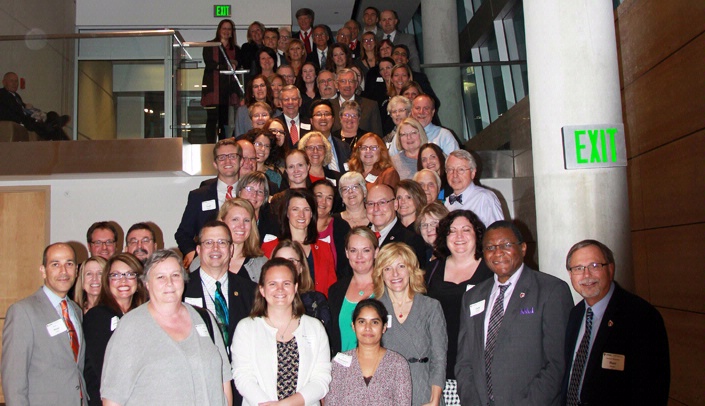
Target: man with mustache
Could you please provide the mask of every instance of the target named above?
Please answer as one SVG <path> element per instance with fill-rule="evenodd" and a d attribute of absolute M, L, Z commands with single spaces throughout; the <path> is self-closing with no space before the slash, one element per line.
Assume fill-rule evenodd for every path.
<path fill-rule="evenodd" d="M 614 282 L 615 262 L 613 253 L 607 246 L 597 240 L 584 240 L 572 246 L 567 255 L 566 265 L 573 287 L 584 299 L 574 307 L 570 314 L 566 335 L 565 347 L 566 367 L 563 383 L 563 405 L 622 405 L 633 404 L 666 405 L 668 401 L 670 378 L 670 369 L 668 341 L 663 319 L 658 311 L 650 304 L 641 298 L 626 291 Z"/>
<path fill-rule="evenodd" d="M 134 224 L 130 227 L 127 233 L 125 251 L 137 257 L 143 264 L 152 253 L 157 249 L 157 245 L 154 233 L 151 227 L 147 223 L 142 222 Z"/>

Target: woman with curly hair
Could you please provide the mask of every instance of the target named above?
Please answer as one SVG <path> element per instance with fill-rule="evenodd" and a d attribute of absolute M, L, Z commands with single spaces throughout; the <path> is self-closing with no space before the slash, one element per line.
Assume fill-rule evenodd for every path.
<path fill-rule="evenodd" d="M 386 145 L 379 136 L 373 133 L 367 133 L 359 139 L 354 148 L 350 159 L 348 163 L 349 170 L 361 173 L 367 183 L 368 188 L 375 184 L 386 184 L 393 188 L 395 188 L 400 179 L 399 175 L 393 165 L 387 149 Z"/>

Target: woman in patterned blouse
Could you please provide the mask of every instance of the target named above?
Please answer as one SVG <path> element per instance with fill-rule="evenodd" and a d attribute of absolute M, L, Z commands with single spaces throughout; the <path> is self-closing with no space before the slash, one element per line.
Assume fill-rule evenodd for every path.
<path fill-rule="evenodd" d="M 292 262 L 283 258 L 274 258 L 263 265 L 251 315 L 238 323 L 231 346 L 233 373 L 236 388 L 243 397 L 243 405 L 264 405 L 295 404 L 318 405 L 320 400 L 326 395 L 331 378 L 328 337 L 320 321 L 304 314 L 304 307 L 298 293 L 297 272 Z"/>

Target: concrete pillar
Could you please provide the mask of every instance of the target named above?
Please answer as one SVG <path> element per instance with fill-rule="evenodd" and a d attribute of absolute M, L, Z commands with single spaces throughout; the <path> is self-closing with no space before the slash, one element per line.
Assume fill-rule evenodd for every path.
<path fill-rule="evenodd" d="M 459 48 L 457 22 L 457 6 L 455 0 L 421 0 L 423 35 L 423 60 L 425 64 L 446 63 L 459 63 Z M 459 138 L 463 138 L 462 101 L 462 88 L 460 68 L 429 68 L 424 70 L 436 94 L 441 101 L 441 107 L 438 111 L 443 125 L 454 131 Z"/>
<path fill-rule="evenodd" d="M 558 276 L 569 282 L 569 277 L 565 268 L 565 257 L 571 245 L 583 239 L 590 238 L 602 241 L 614 251 L 616 260 L 616 280 L 627 289 L 633 289 L 627 180 L 626 167 L 582 170 L 565 170 L 563 162 L 561 127 L 568 125 L 623 123 L 613 10 L 611 1 L 524 0 L 528 71 L 531 101 L 530 105 L 539 262 L 540 271 Z"/>

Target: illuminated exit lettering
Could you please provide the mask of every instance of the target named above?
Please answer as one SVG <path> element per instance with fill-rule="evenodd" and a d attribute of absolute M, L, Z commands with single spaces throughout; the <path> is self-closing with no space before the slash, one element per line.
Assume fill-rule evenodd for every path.
<path fill-rule="evenodd" d="M 214 17 L 230 17 L 231 15 L 231 6 L 229 5 L 214 5 Z"/>
<path fill-rule="evenodd" d="M 563 136 L 565 169 L 582 169 L 626 166 L 626 147 L 623 124 L 564 126 L 562 130 Z"/>

